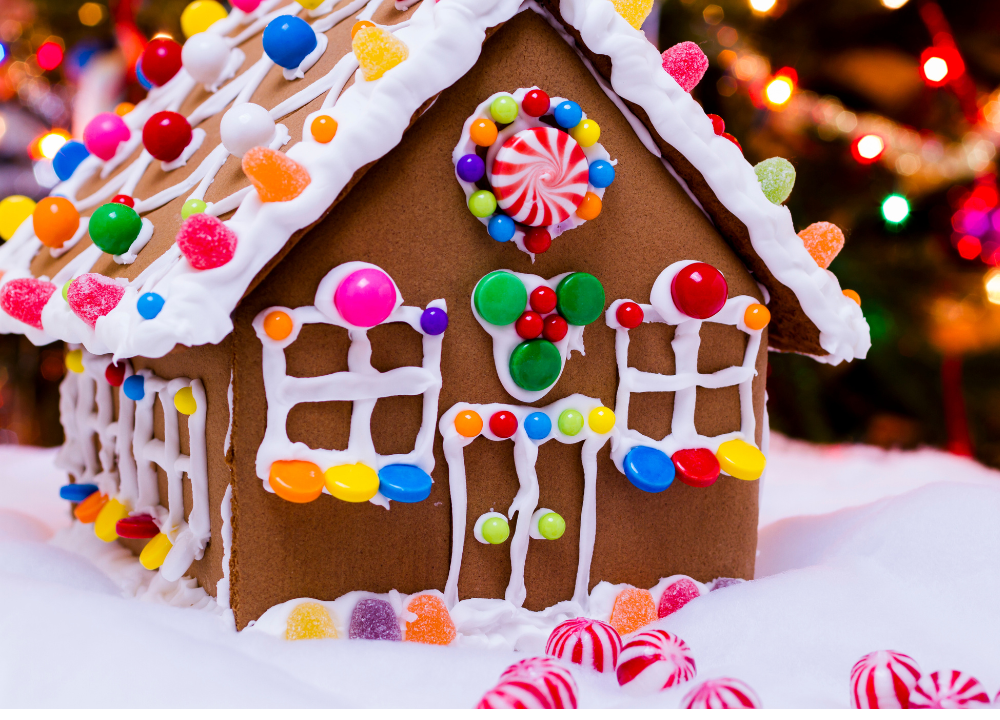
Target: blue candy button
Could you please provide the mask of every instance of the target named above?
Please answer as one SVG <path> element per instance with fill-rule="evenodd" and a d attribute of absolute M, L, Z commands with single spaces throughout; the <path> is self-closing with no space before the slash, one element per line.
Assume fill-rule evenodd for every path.
<path fill-rule="evenodd" d="M 90 155 L 83 144 L 74 140 L 65 143 L 58 151 L 52 161 L 53 168 L 58 178 L 62 181 L 68 180 L 81 162 Z"/>
<path fill-rule="evenodd" d="M 547 438 L 551 432 L 552 426 L 551 420 L 545 413 L 539 412 L 534 412 L 525 418 L 523 424 L 525 431 L 529 438 L 536 440 L 541 440 Z"/>
<path fill-rule="evenodd" d="M 488 224 L 488 232 L 493 239 L 499 242 L 507 242 L 513 238 L 516 228 L 514 221 L 508 216 L 500 214 L 496 214 L 490 220 Z"/>
<path fill-rule="evenodd" d="M 671 485 L 675 474 L 675 468 L 670 458 L 664 453 L 658 449 L 642 446 L 634 447 L 626 456 L 623 465 L 626 476 L 631 483 L 641 490 L 648 492 L 661 492 Z"/>
<path fill-rule="evenodd" d="M 280 66 L 287 69 L 296 69 L 302 62 L 317 46 L 316 33 L 307 22 L 293 15 L 282 15 L 269 22 L 262 35 L 263 50 L 270 59 Z"/>
<path fill-rule="evenodd" d="M 573 128 L 581 122 L 582 118 L 582 109 L 578 103 L 571 101 L 565 101 L 557 105 L 553 113 L 555 121 L 562 127 L 568 130 Z"/>
<path fill-rule="evenodd" d="M 125 379 L 122 387 L 124 393 L 128 399 L 135 401 L 139 401 L 143 399 L 144 395 L 144 377 L 140 375 L 132 375 Z"/>
<path fill-rule="evenodd" d="M 432 480 L 428 474 L 418 467 L 411 465 L 395 464 L 383 467 L 379 472 L 380 485 L 379 490 L 381 494 L 390 500 L 399 502 L 412 503 L 423 501 L 430 495 Z"/>
<path fill-rule="evenodd" d="M 61 487 L 59 493 L 61 498 L 68 501 L 76 503 L 81 502 L 94 493 L 98 491 L 98 487 L 93 484 L 69 484 Z"/>
<path fill-rule="evenodd" d="M 610 162 L 603 160 L 597 160 L 589 165 L 589 183 L 596 188 L 605 188 L 611 185 L 615 178 L 615 171 L 614 167 Z"/>
<path fill-rule="evenodd" d="M 153 319 L 160 313 L 165 303 L 165 299 L 160 295 L 156 293 L 145 293 L 137 299 L 137 310 L 144 319 Z"/>

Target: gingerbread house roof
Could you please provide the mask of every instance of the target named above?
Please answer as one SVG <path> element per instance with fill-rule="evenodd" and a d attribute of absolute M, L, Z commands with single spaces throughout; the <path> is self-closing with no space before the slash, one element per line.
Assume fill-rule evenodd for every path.
<path fill-rule="evenodd" d="M 193 128 L 204 122 L 207 153 L 198 154 L 183 179 L 136 201 L 136 211 L 145 216 L 142 237 L 149 244 L 134 267 L 113 261 L 86 237 L 86 221 L 60 254 L 42 246 L 28 220 L 0 250 L 0 288 L 15 279 L 37 277 L 54 284 L 26 301 L 29 312 L 0 312 L 0 332 L 24 333 L 36 345 L 59 340 L 82 344 L 94 354 L 112 353 L 117 357 L 161 357 L 178 344 L 189 346 L 221 342 L 233 329 L 231 314 L 245 295 L 311 226 L 320 221 L 367 169 L 396 146 L 410 126 L 441 92 L 472 70 L 490 33 L 519 12 L 540 12 L 569 41 L 652 154 L 656 154 L 710 218 L 767 292 L 772 318 L 768 336 L 774 349 L 807 353 L 831 364 L 864 356 L 870 345 L 869 328 L 857 304 L 843 295 L 835 275 L 818 266 L 797 235 L 788 209 L 765 198 L 753 168 L 735 144 L 717 134 L 701 106 L 662 68 L 660 52 L 606 0 L 447 0 L 415 4 L 410 0 L 328 0 L 310 12 L 297 3 L 266 0 L 250 15 L 236 9 L 208 31 L 230 38 L 236 72 L 187 114 Z M 217 119 L 231 104 L 248 101 L 265 81 L 295 85 L 294 72 L 282 72 L 260 49 L 259 35 L 271 20 L 283 14 L 298 14 L 331 39 L 318 47 L 326 73 L 297 88 L 273 93 L 282 99 L 268 110 L 278 124 L 274 143 L 308 172 L 310 181 L 300 195 L 286 202 L 263 202 L 219 139 Z M 125 119 L 132 135 L 106 163 L 91 155 L 51 194 L 69 197 L 83 214 L 123 191 L 136 191 L 153 162 L 141 146 L 143 123 L 157 111 L 182 109 L 202 90 L 183 68 L 169 82 L 155 89 Z M 222 217 L 239 239 L 232 260 L 219 267 L 199 271 L 188 263 L 173 240 L 179 221 L 154 212 L 169 205 L 176 216 L 185 197 L 208 187 L 215 180 L 227 193 L 214 192 L 206 213 Z M 408 57 L 376 80 L 364 81 L 345 31 L 357 18 L 382 23 L 408 48 Z M 54 288 L 87 271 L 113 278 L 120 300 L 91 326 L 75 314 Z M 301 141 L 285 146 L 291 134 L 280 122 L 323 95 L 323 108 L 304 117 Z M 321 113 L 337 120 L 336 137 L 324 144 L 312 139 L 309 123 Z M 136 304 L 148 292 L 164 298 L 162 309 L 151 319 L 144 318 Z M 247 61 L 234 49 L 246 47 Z"/>

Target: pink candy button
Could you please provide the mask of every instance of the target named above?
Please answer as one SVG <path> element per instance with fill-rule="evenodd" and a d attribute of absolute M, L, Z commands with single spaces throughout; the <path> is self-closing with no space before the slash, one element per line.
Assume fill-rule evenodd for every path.
<path fill-rule="evenodd" d="M 83 135 L 84 144 L 88 151 L 105 161 L 110 160 L 115 154 L 120 144 L 130 138 L 131 132 L 121 117 L 114 113 L 106 112 L 97 115 L 85 127 Z"/>
<path fill-rule="evenodd" d="M 365 268 L 353 272 L 342 281 L 335 292 L 334 302 L 338 311 L 347 322 L 358 327 L 372 327 L 384 321 L 392 312 L 396 303 L 396 291 L 392 281 L 386 273 L 374 268 Z"/>

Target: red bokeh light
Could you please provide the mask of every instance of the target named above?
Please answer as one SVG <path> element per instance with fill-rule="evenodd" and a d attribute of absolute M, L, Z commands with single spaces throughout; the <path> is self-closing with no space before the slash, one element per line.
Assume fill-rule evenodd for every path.
<path fill-rule="evenodd" d="M 956 49 L 952 47 L 929 47 L 922 52 L 920 60 L 920 72 L 925 83 L 931 87 L 942 87 L 965 73 L 964 62 Z"/>
<path fill-rule="evenodd" d="M 970 260 L 977 258 L 980 254 L 982 249 L 981 243 L 979 239 L 970 235 L 960 237 L 956 244 L 956 248 L 958 253 L 963 259 Z"/>
<path fill-rule="evenodd" d="M 50 71 L 56 69 L 62 62 L 64 55 L 62 47 L 57 43 L 53 41 L 45 41 L 38 49 L 36 56 L 39 67 L 46 71 Z"/>

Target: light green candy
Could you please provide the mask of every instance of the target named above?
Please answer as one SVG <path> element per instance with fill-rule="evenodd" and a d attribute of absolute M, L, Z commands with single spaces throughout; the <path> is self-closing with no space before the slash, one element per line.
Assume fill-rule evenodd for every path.
<path fill-rule="evenodd" d="M 486 520 L 481 527 L 481 533 L 484 539 L 491 544 L 498 545 L 506 541 L 510 533 L 509 523 L 503 518 L 494 516 Z"/>
<path fill-rule="evenodd" d="M 558 420 L 558 427 L 560 431 L 569 436 L 574 436 L 580 432 L 584 426 L 584 419 L 582 414 L 575 410 L 567 409 L 560 414 Z"/>
<path fill-rule="evenodd" d="M 558 513 L 550 512 L 539 518 L 538 525 L 538 532 L 545 538 L 549 540 L 554 540 L 558 539 L 564 534 L 566 527 L 565 521 Z"/>
<path fill-rule="evenodd" d="M 764 194 L 773 204 L 782 204 L 789 196 L 794 186 L 796 173 L 794 168 L 788 160 L 780 157 L 773 157 L 758 163 L 754 168 Z"/>
<path fill-rule="evenodd" d="M 497 123 L 508 124 L 514 121 L 518 115 L 519 109 L 515 100 L 511 96 L 505 95 L 493 100 L 490 107 L 490 111 L 493 118 Z"/>
<path fill-rule="evenodd" d="M 468 206 L 473 215 L 480 218 L 490 217 L 495 211 L 497 206 L 496 199 L 492 192 L 485 190 L 479 190 L 471 195 L 468 202 Z"/>
<path fill-rule="evenodd" d="M 61 291 L 61 294 L 64 300 L 68 303 L 68 289 L 71 283 L 72 283 L 72 279 L 63 284 Z"/>
<path fill-rule="evenodd" d="M 181 211 L 182 219 L 186 220 L 189 217 L 194 214 L 203 213 L 207 208 L 207 203 L 201 199 L 189 198 L 183 205 Z"/>

